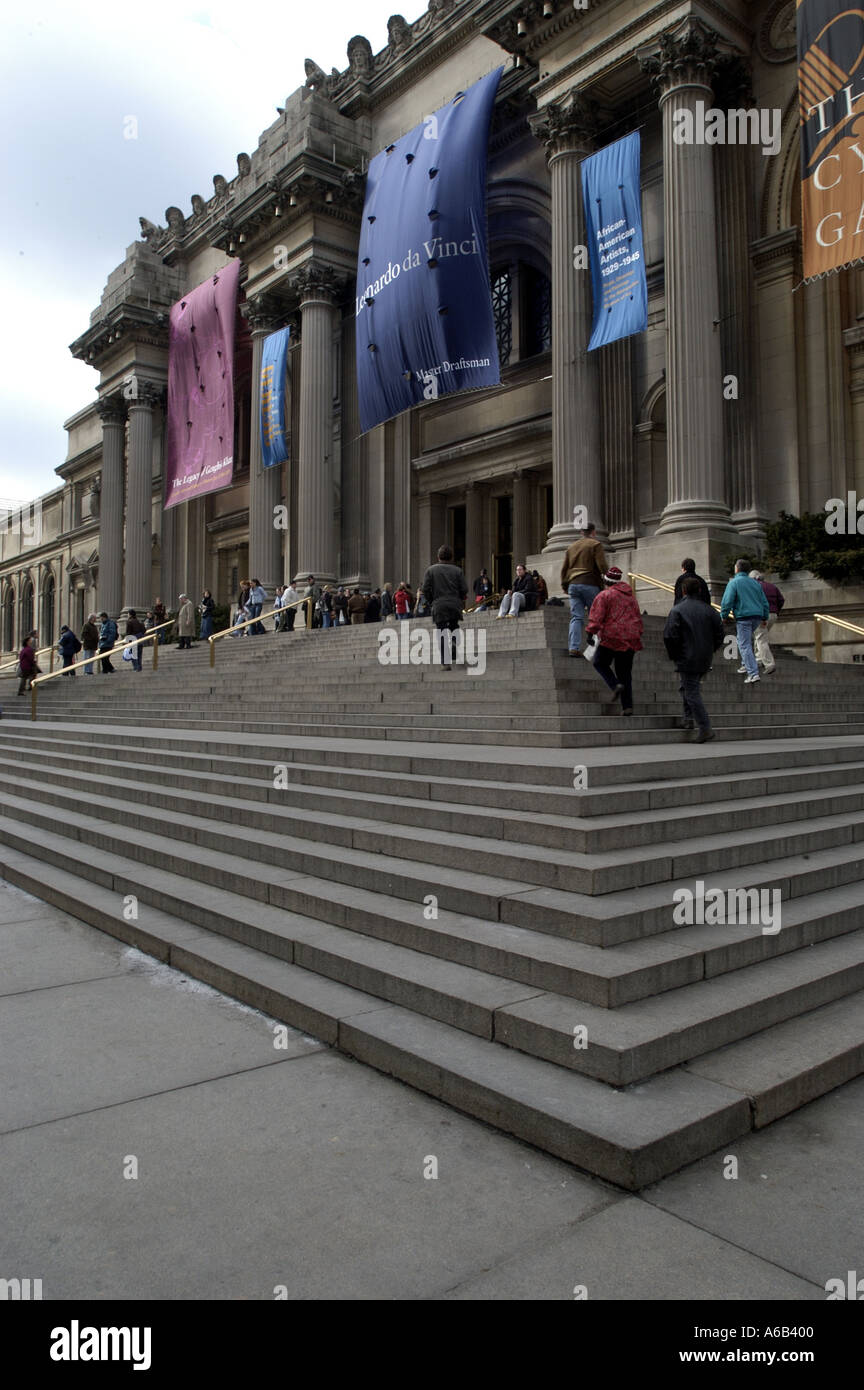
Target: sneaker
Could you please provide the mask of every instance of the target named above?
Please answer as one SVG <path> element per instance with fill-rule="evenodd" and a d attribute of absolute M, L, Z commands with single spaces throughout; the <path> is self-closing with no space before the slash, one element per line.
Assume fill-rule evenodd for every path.
<path fill-rule="evenodd" d="M 763 674 L 770 674 L 776 672 L 776 664 L 771 666 L 763 666 Z"/>
<path fill-rule="evenodd" d="M 680 722 L 679 727 L 684 731 L 692 731 L 695 727 L 693 719 L 683 718 Z"/>
<path fill-rule="evenodd" d="M 633 716 L 633 711 L 632 707 L 627 709 L 622 709 L 622 715 L 627 716 Z"/>
<path fill-rule="evenodd" d="M 746 684 L 759 682 L 760 677 L 757 673 L 756 675 L 748 675 L 744 682 Z"/>
<path fill-rule="evenodd" d="M 716 735 L 713 729 L 700 729 L 695 742 L 701 744 L 715 739 Z"/>
<path fill-rule="evenodd" d="M 606 703 L 611 705 L 619 698 L 622 692 L 623 688 L 619 683 L 614 689 L 609 692 L 606 698 Z"/>
<path fill-rule="evenodd" d="M 745 675 L 747 674 L 747 667 L 742 665 L 737 669 L 737 673 Z"/>
<path fill-rule="evenodd" d="M 515 612 L 510 612 L 505 616 L 508 618 L 514 618 L 517 616 Z"/>
<path fill-rule="evenodd" d="M 580 649 L 571 649 L 567 651 L 569 657 L 577 657 L 581 655 Z"/>

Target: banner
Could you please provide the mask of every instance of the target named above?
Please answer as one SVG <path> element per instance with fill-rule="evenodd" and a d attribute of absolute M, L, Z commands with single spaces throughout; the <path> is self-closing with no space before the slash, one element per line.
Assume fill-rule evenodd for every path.
<path fill-rule="evenodd" d="M 501 383 L 489 281 L 486 218 L 486 172 L 489 123 L 501 72 L 500 68 L 478 82 L 374 158 L 369 165 L 358 265 L 356 312 L 357 371 L 361 428 L 364 432 L 415 405 L 450 394 Z"/>
<path fill-rule="evenodd" d="M 582 187 L 592 286 L 593 322 L 588 351 L 645 330 L 647 326 L 647 289 L 641 219 L 640 166 L 640 133 L 634 132 L 585 159 L 581 164 Z"/>
<path fill-rule="evenodd" d="M 260 390 L 260 426 L 262 461 L 264 467 L 277 466 L 288 460 L 286 436 L 286 388 L 287 356 L 290 327 L 284 327 L 266 338 L 263 345 Z"/>
<path fill-rule="evenodd" d="M 171 307 L 169 321 L 168 394 L 165 463 L 165 508 L 230 485 L 233 474 L 234 418 L 233 361 L 240 264 L 234 260 Z"/>
<path fill-rule="evenodd" d="M 803 275 L 809 279 L 836 270 L 864 256 L 864 104 L 864 9 L 852 9 L 847 0 L 798 0 L 797 17 L 801 160 Z"/>

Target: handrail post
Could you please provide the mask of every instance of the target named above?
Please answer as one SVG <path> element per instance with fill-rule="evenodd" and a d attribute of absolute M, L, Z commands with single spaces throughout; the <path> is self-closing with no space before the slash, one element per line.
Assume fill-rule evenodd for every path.
<path fill-rule="evenodd" d="M 55 654 L 54 647 L 53 644 L 50 649 L 50 665 L 49 669 L 53 674 L 54 668 L 54 658 Z"/>
<path fill-rule="evenodd" d="M 306 623 L 307 628 L 311 631 L 313 626 L 313 600 L 311 596 L 306 601 L 307 606 Z"/>
<path fill-rule="evenodd" d="M 152 663 L 152 668 L 154 671 L 158 669 L 158 647 L 159 643 L 158 638 L 153 638 L 152 641 L 153 658 Z"/>
<path fill-rule="evenodd" d="M 818 616 L 814 616 L 814 659 L 817 663 L 822 661 L 822 641 L 821 620 Z"/>
<path fill-rule="evenodd" d="M 37 717 L 37 697 L 38 693 L 37 688 L 32 682 L 30 687 L 31 699 L 31 721 L 36 721 Z"/>
<path fill-rule="evenodd" d="M 210 651 L 209 656 L 209 663 L 211 668 L 215 668 L 215 661 L 216 647 L 213 635 L 212 636 L 207 638 Z"/>

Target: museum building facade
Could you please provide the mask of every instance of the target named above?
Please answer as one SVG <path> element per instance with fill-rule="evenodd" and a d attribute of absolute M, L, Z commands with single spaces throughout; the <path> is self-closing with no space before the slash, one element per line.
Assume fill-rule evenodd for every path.
<path fill-rule="evenodd" d="M 502 589 L 521 560 L 544 571 L 554 593 L 577 506 L 587 509 L 622 569 L 674 580 L 682 554 L 693 554 L 701 571 L 721 580 L 731 551 L 758 549 L 766 523 L 781 512 L 821 511 L 829 498 L 864 492 L 864 276 L 860 267 L 802 283 L 795 0 L 648 4 L 638 0 L 433 0 L 414 24 L 392 16 L 387 46 L 376 55 L 362 35 L 349 40 L 347 69 L 327 74 L 307 59 L 305 79 L 230 178 L 215 174 L 210 198 L 193 194 L 189 211 L 168 207 L 163 227 L 145 220 L 71 352 L 98 372 L 97 397 L 67 421 L 68 451 L 56 490 L 0 522 L 0 639 L 7 654 L 33 626 L 51 643 L 62 620 L 78 629 L 89 611 L 149 608 L 157 594 L 172 609 L 181 590 L 230 602 L 241 578 L 257 576 L 266 587 L 304 576 L 362 586 L 417 581 L 445 539 L 472 579 L 484 566 Z M 489 141 L 488 220 L 491 292 L 501 370 L 501 386 L 426 402 L 363 434 L 359 425 L 355 361 L 356 265 L 365 171 L 372 156 L 497 66 L 503 67 Z M 163 452 L 170 306 L 235 257 L 241 262 L 241 326 L 236 337 L 234 471 L 229 488 L 164 509 Z M 587 154 L 638 128 L 641 136 L 642 211 L 648 294 L 648 330 L 588 353 L 592 288 L 577 251 L 584 243 L 580 167 Z M 289 324 L 290 462 L 263 469 L 258 425 L 262 345 L 268 333 Z M 772 132 L 772 144 L 677 142 L 683 112 L 697 122 L 707 108 L 771 113 L 746 128 Z"/>

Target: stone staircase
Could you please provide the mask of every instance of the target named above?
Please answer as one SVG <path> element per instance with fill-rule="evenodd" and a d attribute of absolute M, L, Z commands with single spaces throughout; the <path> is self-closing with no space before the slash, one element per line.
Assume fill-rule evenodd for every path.
<path fill-rule="evenodd" d="M 719 739 L 694 747 L 680 730 L 676 680 L 660 644 L 661 621 L 647 620 L 646 650 L 636 659 L 634 717 L 600 703 L 601 681 L 584 661 L 566 657 L 566 612 L 554 609 L 513 620 L 474 619 L 487 641 L 486 672 L 378 664 L 378 627 L 224 640 L 212 672 L 204 649 L 161 649 L 159 671 L 50 682 L 30 723 L 28 698 L 4 695 L 0 873 L 88 922 L 432 1095 L 631 1190 L 637 1189 L 858 1075 L 864 1060 L 864 786 L 864 729 L 854 668 L 821 668 L 779 654 L 777 673 L 745 688 L 732 661 L 719 661 L 704 690 Z M 673 893 L 701 882 L 709 889 L 779 892 L 783 927 L 773 935 L 756 923 L 677 926 Z"/>

